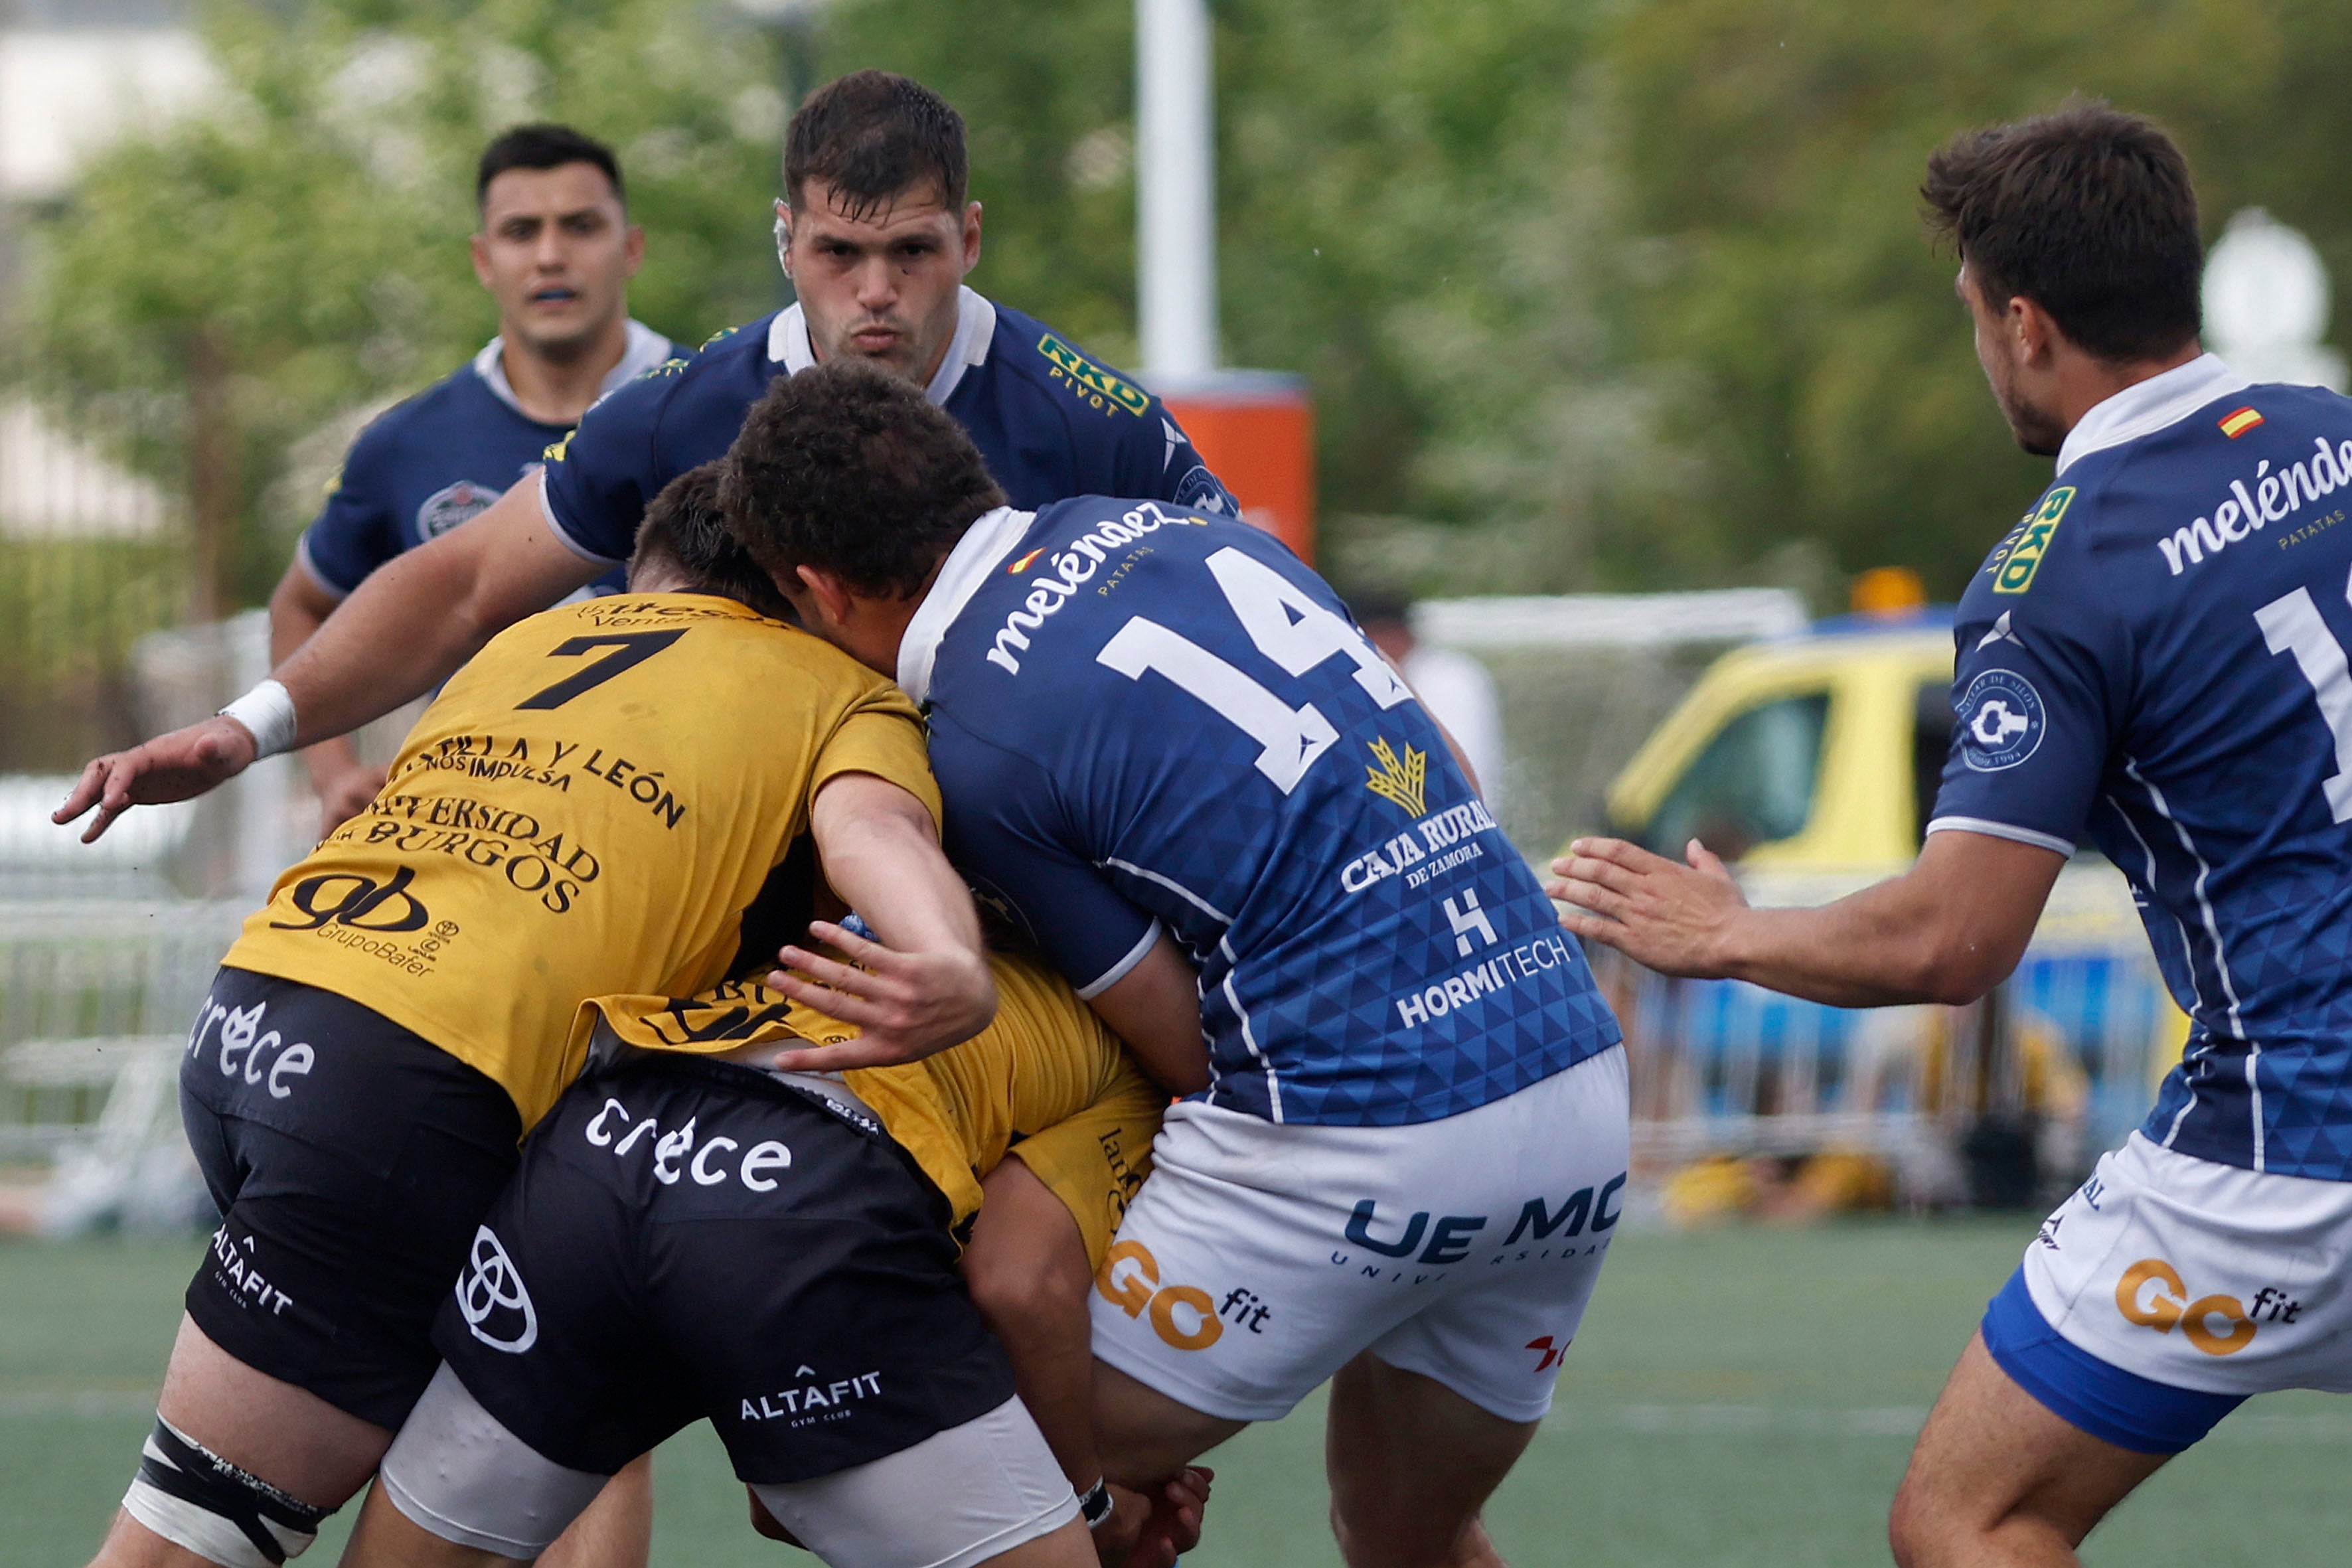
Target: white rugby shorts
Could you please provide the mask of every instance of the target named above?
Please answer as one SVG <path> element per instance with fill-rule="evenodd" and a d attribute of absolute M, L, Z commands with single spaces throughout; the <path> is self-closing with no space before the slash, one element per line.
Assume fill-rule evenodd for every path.
<path fill-rule="evenodd" d="M 2123 1148 L 2101 1157 L 2094 1175 L 2045 1221 L 2021 1268 L 2034 1309 L 2063 1339 L 2106 1363 L 2158 1384 L 2214 1394 L 2245 1395 L 2290 1388 L 2352 1392 L 2352 1184 L 2261 1173 L 2168 1151 L 2135 1131 Z"/>
<path fill-rule="evenodd" d="M 1360 1352 L 1431 1378 L 1507 1421 L 1536 1421 L 1548 1412 L 1562 1356 L 1578 1329 L 1622 1209 L 1628 1163 L 1627 1068 L 1622 1048 L 1612 1048 L 1504 1099 L 1447 1119 L 1400 1127 L 1289 1126 L 1189 1100 L 1171 1108 L 1153 1149 L 1154 1164 L 1107 1257 L 1092 1300 L 1095 1354 L 1162 1394 L 1209 1415 L 1243 1421 L 1278 1418 Z"/>

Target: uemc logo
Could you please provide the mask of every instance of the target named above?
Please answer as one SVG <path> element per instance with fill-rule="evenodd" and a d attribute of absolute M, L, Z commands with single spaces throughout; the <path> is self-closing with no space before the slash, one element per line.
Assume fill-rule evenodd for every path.
<path fill-rule="evenodd" d="M 1404 1221 L 1402 1233 L 1393 1242 L 1375 1238 L 1372 1229 L 1378 1216 L 1377 1201 L 1367 1197 L 1355 1205 L 1344 1233 L 1349 1243 L 1391 1258 L 1405 1258 L 1420 1248 L 1417 1263 L 1434 1266 L 1460 1261 L 1469 1256 L 1475 1234 L 1489 1223 L 1485 1215 L 1449 1215 L 1437 1218 L 1433 1226 L 1429 1211 L 1415 1211 Z M 1540 1195 L 1525 1204 L 1503 1246 L 1515 1246 L 1530 1234 L 1538 1240 L 1549 1240 L 1557 1232 L 1565 1239 L 1583 1233 L 1588 1218 L 1595 1234 L 1613 1228 L 1621 1215 L 1611 1205 L 1628 1179 L 1621 1173 L 1599 1188 L 1584 1187 L 1570 1194 L 1554 1213 Z"/>
<path fill-rule="evenodd" d="M 2272 1288 L 2260 1292 L 2253 1313 L 2236 1297 L 2213 1293 L 2190 1300 L 2180 1275 L 2165 1260 L 2150 1258 L 2134 1264 L 2123 1273 L 2115 1292 L 2117 1309 L 2127 1321 L 2169 1334 L 2177 1326 L 2195 1349 L 2216 1357 L 2232 1354 L 2247 1346 L 2257 1334 L 2256 1316 L 2268 1321 L 2293 1322 L 2302 1305 Z"/>

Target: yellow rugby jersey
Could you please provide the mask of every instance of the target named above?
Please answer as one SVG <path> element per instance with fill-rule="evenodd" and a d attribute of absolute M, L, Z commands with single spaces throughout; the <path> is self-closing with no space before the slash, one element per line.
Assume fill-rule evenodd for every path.
<path fill-rule="evenodd" d="M 1000 1001 L 994 1023 L 973 1038 L 912 1064 L 846 1071 L 840 1076 L 950 1199 L 958 1229 L 981 1205 L 981 1179 L 999 1163 L 1015 1142 L 1080 1116 L 1099 1102 L 1142 1086 L 1146 1104 L 1165 1106 L 1166 1094 L 1150 1089 L 1119 1041 L 1059 976 L 1024 958 L 990 954 Z M 645 1049 L 720 1055 L 756 1044 L 805 1041 L 828 1045 L 856 1037 L 858 1029 L 751 982 L 729 982 L 686 1001 L 654 994 L 598 997 L 583 1007 L 573 1033 L 574 1054 L 583 1053 L 600 1018 L 624 1043 Z M 1157 1114 L 1133 1150 L 1104 1152 L 1132 1169 L 1139 1185 Z"/>
<path fill-rule="evenodd" d="M 330 990 L 373 1009 L 484 1072 L 509 1092 L 527 1129 L 547 1111 L 583 1063 L 572 1022 L 583 998 L 622 992 L 698 993 L 741 968 L 765 973 L 775 938 L 803 939 L 813 859 L 804 847 L 811 797 L 838 773 L 869 773 L 903 786 L 940 816 L 918 711 L 894 685 L 820 640 L 718 596 L 685 593 L 604 597 L 542 612 L 500 633 L 450 680 L 408 736 L 378 799 L 281 877 L 224 963 Z"/>

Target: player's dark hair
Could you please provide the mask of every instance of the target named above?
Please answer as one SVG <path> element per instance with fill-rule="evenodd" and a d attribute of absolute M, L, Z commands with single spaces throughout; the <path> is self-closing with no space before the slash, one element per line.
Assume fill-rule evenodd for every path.
<path fill-rule="evenodd" d="M 788 203 L 800 207 L 805 181 L 822 179 L 843 201 L 850 216 L 864 218 L 881 209 L 894 197 L 925 183 L 935 184 L 948 210 L 960 214 L 966 198 L 968 170 L 964 121 L 940 96 L 908 78 L 870 68 L 844 76 L 814 91 L 793 116 L 787 134 L 783 170 Z"/>
<path fill-rule="evenodd" d="M 642 570 L 672 565 L 697 589 L 731 598 L 769 618 L 796 624 L 796 616 L 768 574 L 729 531 L 720 504 L 720 482 L 724 459 L 709 462 L 675 478 L 656 496 L 640 525 L 628 571 L 633 584 Z"/>
<path fill-rule="evenodd" d="M 497 175 L 514 169 L 549 170 L 573 163 L 586 163 L 601 170 L 607 178 L 616 197 L 625 206 L 625 192 L 618 161 L 613 152 L 604 144 L 568 127 L 550 122 L 515 126 L 499 134 L 482 153 L 478 167 L 477 190 L 478 208 L 486 199 L 488 188 Z"/>
<path fill-rule="evenodd" d="M 860 359 L 836 359 L 774 383 L 750 412 L 727 458 L 719 496 L 729 526 L 758 562 L 779 579 L 789 579 L 801 564 L 834 574 L 864 595 L 900 598 L 917 594 L 974 519 L 1006 502 L 979 451 L 961 426 L 910 382 Z"/>
<path fill-rule="evenodd" d="M 2071 98 L 2053 114 L 1962 132 L 1931 155 L 1922 193 L 1932 229 L 1953 240 L 1981 296 L 1998 310 L 2014 296 L 2031 299 L 2047 311 L 2068 339 L 2093 355 L 2118 363 L 2166 357 L 2182 348 L 2200 332 L 2202 255 L 2195 192 L 2185 159 L 2168 135 L 2154 122 L 2096 100 Z"/>

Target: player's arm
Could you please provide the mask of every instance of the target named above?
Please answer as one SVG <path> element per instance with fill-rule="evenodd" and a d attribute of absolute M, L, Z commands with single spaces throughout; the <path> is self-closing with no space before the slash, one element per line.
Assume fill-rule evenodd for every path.
<path fill-rule="evenodd" d="M 1094 1011 L 1122 1038 L 1146 1074 L 1174 1095 L 1190 1095 L 1209 1086 L 1209 1063 L 1201 1026 L 1198 973 L 1177 942 L 1163 929 L 1143 958 L 1128 973 L 1089 999 Z"/>
<path fill-rule="evenodd" d="M 499 630 L 593 579 L 608 564 L 590 561 L 558 537 L 542 513 L 537 484 L 518 484 L 478 517 L 383 564 L 367 578 L 272 676 L 292 706 L 291 744 L 306 745 L 345 733 L 436 687 Z M 66 823 L 99 808 L 83 841 L 93 840 L 131 805 L 181 800 L 204 793 L 250 766 L 261 750 L 255 731 L 241 720 L 217 716 L 89 763 L 52 820 Z"/>
<path fill-rule="evenodd" d="M 1580 937 L 1613 946 L 1652 969 L 1678 976 L 1739 979 L 1814 1001 L 1843 1006 L 1972 1002 L 2011 973 L 2024 951 L 2065 857 L 2050 847 L 1960 829 L 1932 833 L 1912 869 L 1823 907 L 1753 910 L 1718 858 L 1693 841 L 1684 866 L 1615 838 L 1580 839 L 1552 868 L 1551 896 L 1580 907 L 1562 915 L 1562 924 Z"/>
<path fill-rule="evenodd" d="M 383 784 L 384 770 L 363 763 L 348 737 L 336 736 L 306 748 L 301 754 L 320 804 L 322 835 L 362 809 Z M 298 552 L 289 564 L 268 604 L 271 665 L 279 667 L 313 635 L 341 601 L 318 580 L 302 552 Z"/>
<path fill-rule="evenodd" d="M 970 892 L 945 858 L 929 808 L 911 792 L 873 773 L 838 773 L 820 788 L 811 806 L 811 829 L 826 879 L 882 940 L 874 942 L 830 922 L 815 922 L 811 931 L 853 961 L 845 964 L 795 945 L 782 950 L 785 968 L 769 974 L 770 987 L 861 1028 L 857 1039 L 841 1045 L 782 1052 L 775 1060 L 781 1069 L 818 1071 L 910 1062 L 969 1038 L 993 1020 L 997 1000 Z"/>

